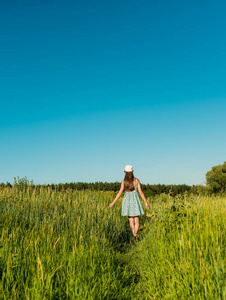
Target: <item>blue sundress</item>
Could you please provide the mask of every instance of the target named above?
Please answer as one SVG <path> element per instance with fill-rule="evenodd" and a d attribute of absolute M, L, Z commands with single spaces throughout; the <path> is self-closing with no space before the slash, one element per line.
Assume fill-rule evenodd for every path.
<path fill-rule="evenodd" d="M 137 185 L 135 185 L 135 189 L 134 191 L 126 192 L 123 198 L 121 214 L 123 216 L 130 216 L 132 217 L 137 216 L 145 214 L 144 213 L 140 200 L 137 189 Z"/>

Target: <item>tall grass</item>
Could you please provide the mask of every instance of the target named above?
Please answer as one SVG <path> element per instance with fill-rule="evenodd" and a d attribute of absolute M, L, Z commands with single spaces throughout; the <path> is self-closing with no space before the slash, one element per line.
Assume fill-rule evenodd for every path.
<path fill-rule="evenodd" d="M 226 198 L 218 197 L 184 197 L 178 197 L 174 199 L 168 196 L 168 200 L 160 205 L 157 203 L 154 207 L 154 215 L 150 220 L 147 226 L 146 236 L 132 254 L 136 257 L 134 266 L 141 275 L 141 281 L 136 293 L 140 294 L 140 299 L 211 299 L 215 300 L 220 299 L 226 299 L 226 275 L 225 271 L 226 265 Z"/>
<path fill-rule="evenodd" d="M 71 191 L 56 192 L 46 188 L 37 189 L 33 187 L 25 190 L 3 188 L 0 193 L 0 299 L 196 299 L 226 299 L 225 269 L 226 265 L 225 253 L 226 247 L 226 197 L 206 197 L 180 196 L 173 198 L 169 195 L 162 195 L 154 199 L 149 199 L 151 209 L 146 216 L 142 216 L 140 229 L 141 241 L 133 245 L 131 241 L 131 233 L 127 218 L 120 216 L 121 200 L 110 210 L 108 206 L 115 194 L 111 192 Z"/>
<path fill-rule="evenodd" d="M 109 210 L 108 205 L 112 197 L 112 193 L 92 192 L 56 192 L 42 188 L 40 191 L 15 191 L 5 190 L 1 192 L 1 200 L 0 205 L 1 213 L 0 224 L 1 228 L 0 245 L 0 274 L 1 278 L 0 289 L 0 294 L 3 299 L 128 299 L 135 276 L 134 272 L 120 260 L 119 253 L 125 243 L 129 244 L 129 228 L 125 218 L 119 218 L 119 206 L 114 210 Z"/>

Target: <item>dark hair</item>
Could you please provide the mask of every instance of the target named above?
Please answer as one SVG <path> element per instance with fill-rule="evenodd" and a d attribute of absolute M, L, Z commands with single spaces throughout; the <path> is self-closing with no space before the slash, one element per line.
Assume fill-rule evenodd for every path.
<path fill-rule="evenodd" d="M 134 177 L 133 172 L 125 172 L 124 183 L 125 192 L 126 191 L 133 191 L 134 189 Z"/>

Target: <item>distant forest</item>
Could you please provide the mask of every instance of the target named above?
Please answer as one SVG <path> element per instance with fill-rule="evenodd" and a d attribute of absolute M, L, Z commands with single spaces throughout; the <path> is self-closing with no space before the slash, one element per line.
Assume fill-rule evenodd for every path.
<path fill-rule="evenodd" d="M 0 183 L 0 187 L 7 187 L 11 188 L 16 185 L 19 188 L 25 188 L 29 186 L 35 188 L 33 187 L 40 188 L 50 188 L 58 191 L 75 190 L 80 191 L 84 190 L 99 191 L 109 191 L 118 192 L 120 188 L 121 182 L 97 182 L 93 183 L 80 182 L 62 183 L 56 184 L 34 185 L 32 180 L 30 183 L 26 177 L 21 179 L 19 177 L 18 179 L 14 178 L 14 183 L 13 185 L 8 182 L 6 183 Z M 190 186 L 185 184 L 175 185 L 153 184 L 155 185 L 145 184 L 141 184 L 142 189 L 146 197 L 158 195 L 165 193 L 166 194 L 170 194 L 173 196 L 180 194 L 184 194 L 185 192 L 189 194 L 193 193 L 194 194 L 202 194 L 207 192 L 207 188 L 201 185 L 195 186 L 196 185 Z"/>

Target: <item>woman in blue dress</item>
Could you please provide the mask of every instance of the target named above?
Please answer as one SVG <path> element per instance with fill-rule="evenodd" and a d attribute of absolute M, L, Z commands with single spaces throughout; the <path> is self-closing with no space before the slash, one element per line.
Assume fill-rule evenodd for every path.
<path fill-rule="evenodd" d="M 146 209 L 149 209 L 149 206 L 145 197 L 142 191 L 139 179 L 135 178 L 133 174 L 133 169 L 131 165 L 126 165 L 125 170 L 124 168 L 125 176 L 123 180 L 122 179 L 121 187 L 116 197 L 113 202 L 108 207 L 112 208 L 116 202 L 120 197 L 123 191 L 125 190 L 125 194 L 123 198 L 121 214 L 123 216 L 127 216 L 129 217 L 130 227 L 132 231 L 134 240 L 138 240 L 137 234 L 139 227 L 139 216 L 144 214 L 144 212 L 140 201 L 139 196 L 140 195 L 143 200 L 144 200 Z"/>

